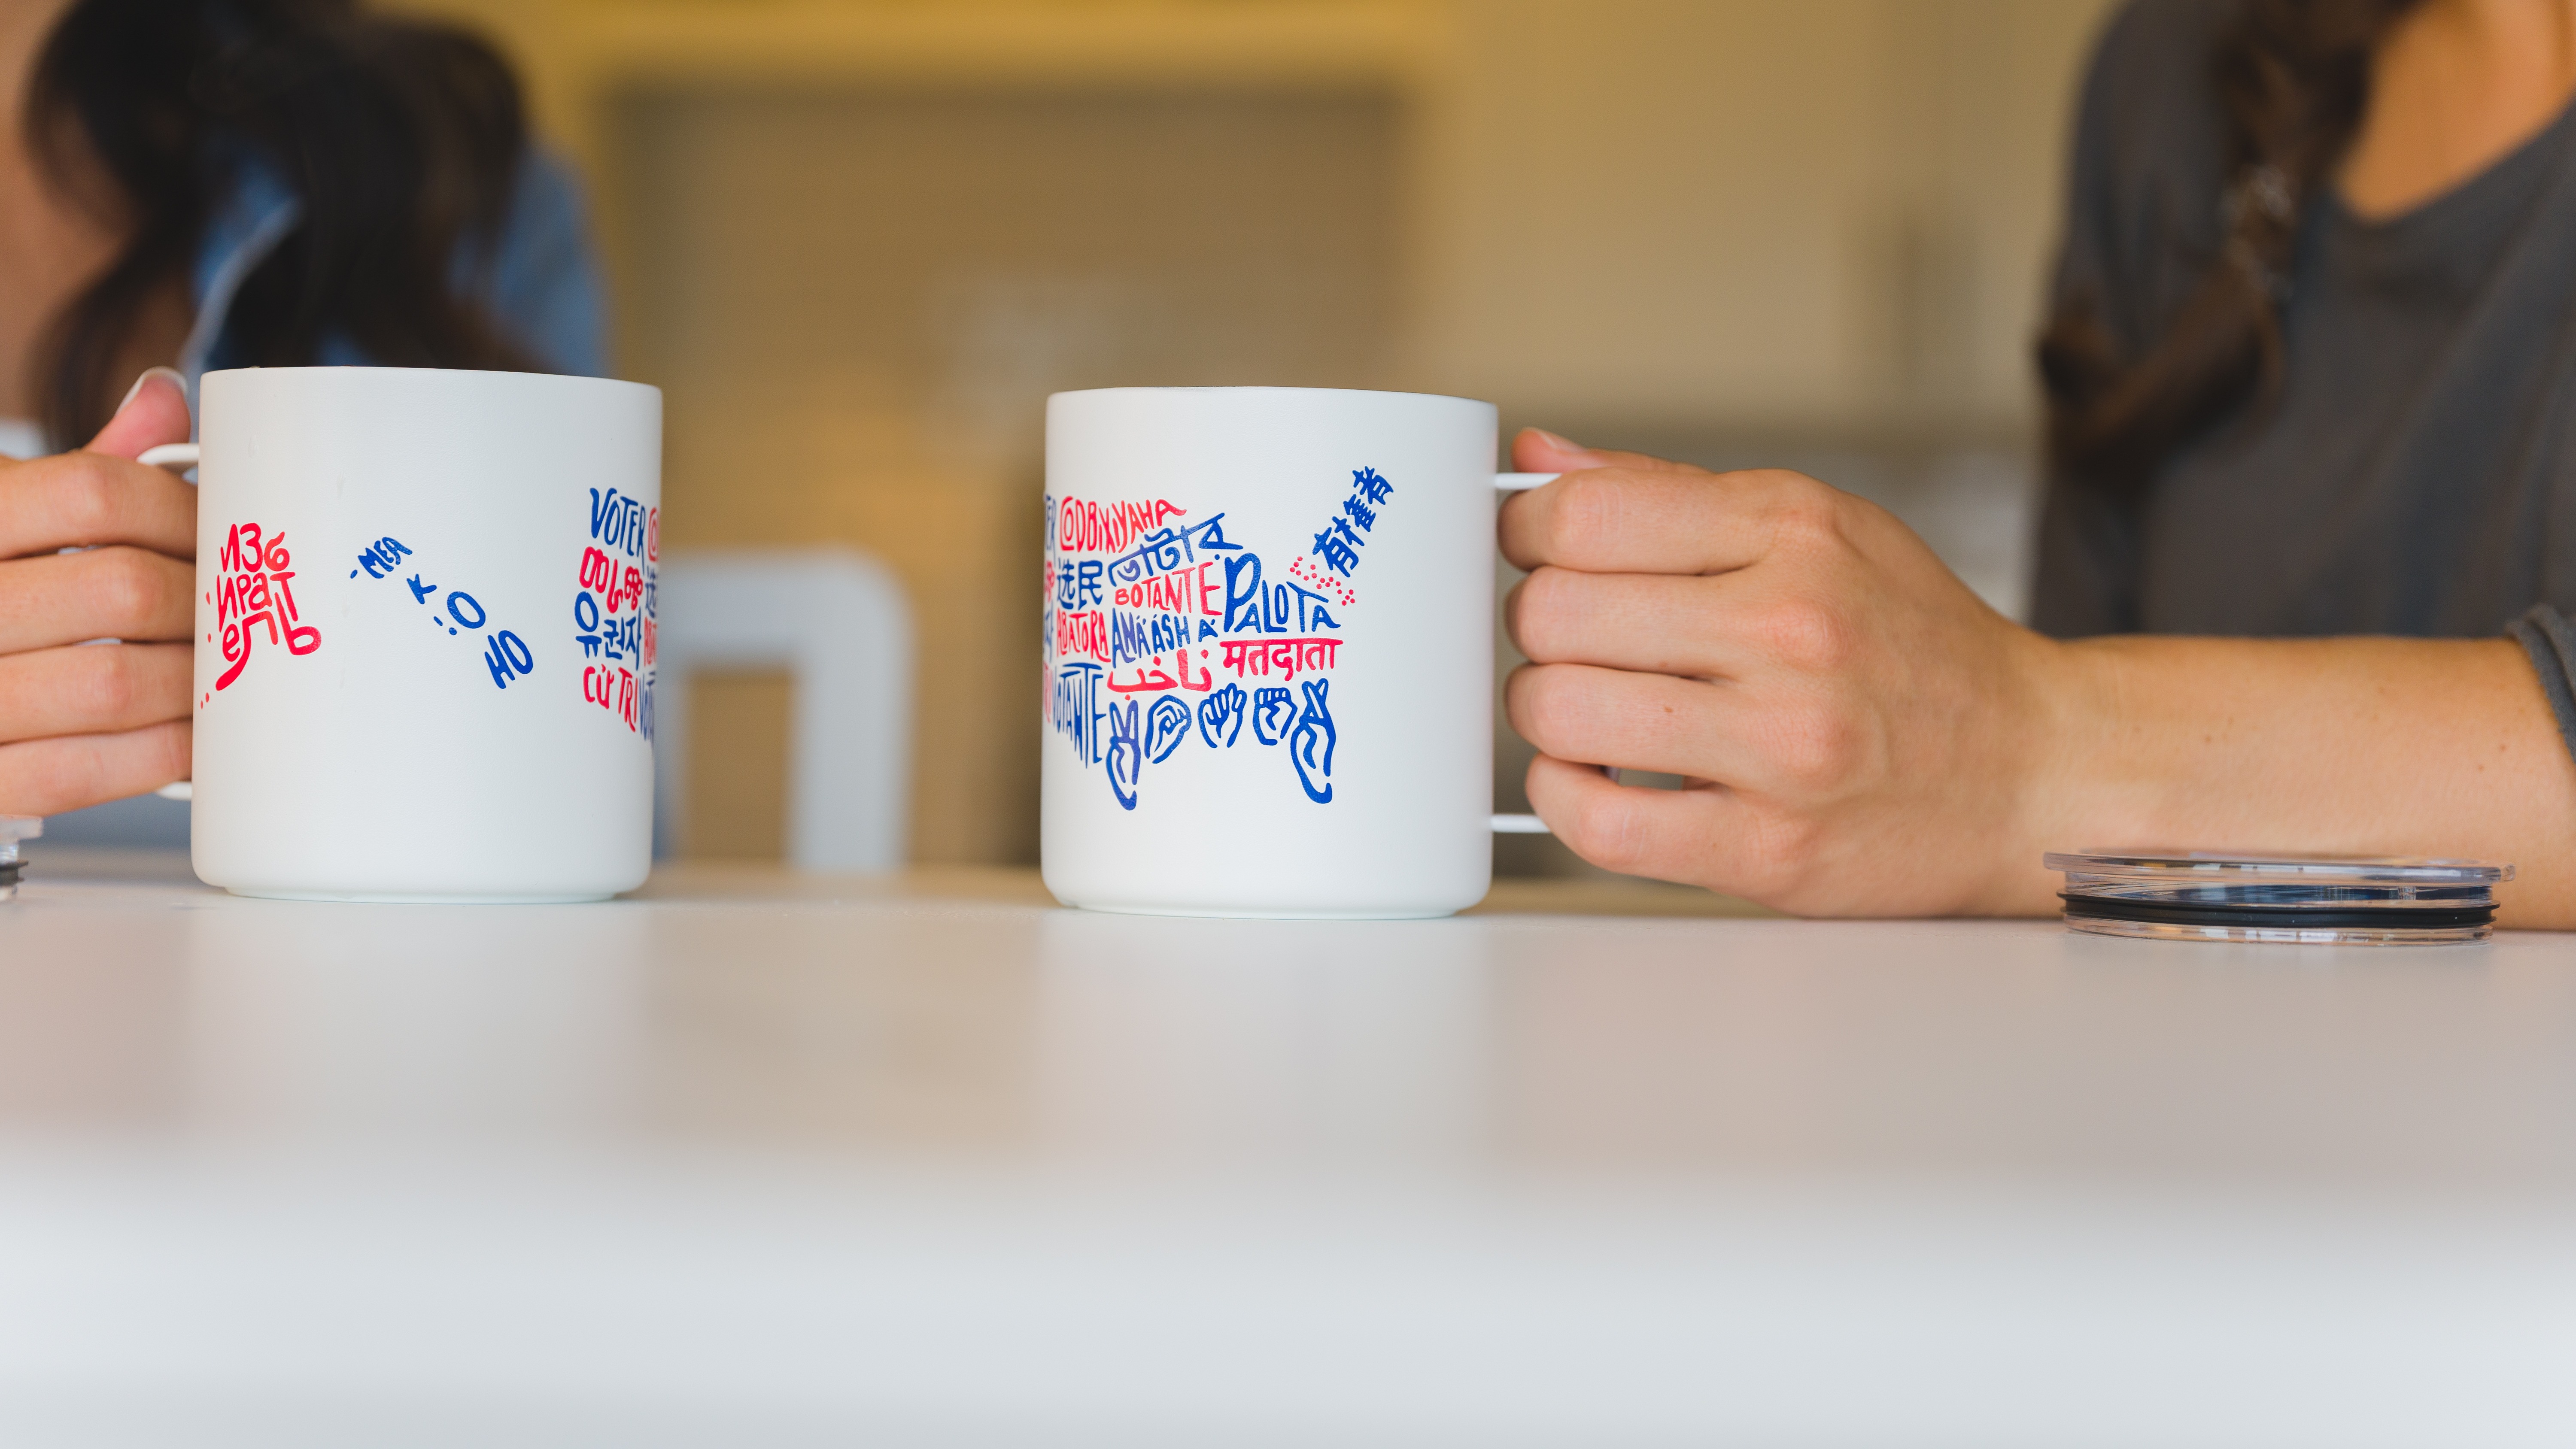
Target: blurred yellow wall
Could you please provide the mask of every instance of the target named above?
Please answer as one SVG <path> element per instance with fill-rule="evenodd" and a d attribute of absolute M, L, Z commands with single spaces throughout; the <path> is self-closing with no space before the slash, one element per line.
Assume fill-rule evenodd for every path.
<path fill-rule="evenodd" d="M 1693 418 L 1703 426 L 1874 428 L 1920 418 L 2013 427 L 2032 413 L 2025 349 L 2051 231 L 2070 88 L 2102 6 L 2089 0 L 1474 0 L 1449 11 L 1457 54 L 1442 101 L 1426 118 L 1438 136 L 1424 253 L 1420 357 L 1425 377 L 1512 405 L 1618 423 Z"/>
<path fill-rule="evenodd" d="M 1584 438 L 1714 455 L 1745 448 L 2024 446 L 2034 412 L 2025 353 L 2052 233 L 2068 100 L 2101 0 L 1447 0 L 1359 5 L 1226 0 L 998 5 L 791 0 L 408 0 L 490 34 L 523 68 L 540 127 L 589 171 L 616 290 L 621 369 L 668 392 L 667 537 L 672 547 L 846 542 L 886 558 L 911 588 L 922 635 L 913 852 L 922 861 L 1034 860 L 1036 731 L 1028 724 L 1040 402 L 1048 389 L 1116 382 L 1321 382 L 1466 393 Z M 776 854 L 783 687 L 731 678 L 698 692 L 694 748 L 760 755 L 694 762 L 690 845 L 705 852 Z"/>

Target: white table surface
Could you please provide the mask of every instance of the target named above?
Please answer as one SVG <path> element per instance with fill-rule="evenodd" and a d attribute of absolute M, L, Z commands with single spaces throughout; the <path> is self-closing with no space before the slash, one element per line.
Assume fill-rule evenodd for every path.
<path fill-rule="evenodd" d="M 1453 922 L 1277 924 L 1129 919 L 1054 910 L 1027 873 L 928 872 L 877 882 L 692 867 L 608 906 L 503 908 L 328 906 L 237 900 L 196 886 L 177 861 L 31 850 L 29 884 L 0 914 L 0 1444 L 978 1444 L 2563 1445 L 2576 1438 L 2576 937 L 2507 934 L 2489 946 L 2406 951 L 2177 945 L 2072 936 L 2053 923 L 1812 923 L 1746 918 L 1710 898 L 1650 887 L 1519 885 Z"/>

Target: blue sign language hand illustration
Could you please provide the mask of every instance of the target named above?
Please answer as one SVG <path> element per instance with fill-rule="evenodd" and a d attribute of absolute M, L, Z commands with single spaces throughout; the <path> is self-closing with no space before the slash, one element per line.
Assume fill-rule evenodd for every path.
<path fill-rule="evenodd" d="M 1198 709 L 1199 724 L 1203 736 L 1210 748 L 1231 747 L 1241 732 L 1247 697 L 1239 685 L 1229 684 L 1200 702 Z"/>
<path fill-rule="evenodd" d="M 1272 686 L 1258 689 L 1255 694 L 1256 704 L 1254 718 L 1256 736 L 1263 745 L 1275 745 L 1284 742 L 1295 720 L 1297 711 L 1291 692 L 1283 687 Z"/>
<path fill-rule="evenodd" d="M 1330 803 L 1333 791 L 1330 779 L 1337 733 L 1327 703 L 1330 680 L 1310 680 L 1300 685 L 1305 701 L 1290 742 L 1291 755 L 1305 793 L 1317 803 Z"/>
<path fill-rule="evenodd" d="M 1167 694 L 1156 698 L 1148 710 L 1145 754 L 1150 762 L 1159 763 L 1165 760 L 1186 741 L 1190 733 L 1191 711 L 1187 705 Z"/>
<path fill-rule="evenodd" d="M 1110 788 L 1121 807 L 1132 812 L 1136 807 L 1144 751 L 1138 734 L 1139 702 L 1129 700 L 1112 702 L 1107 710 L 1110 732 L 1105 763 Z"/>

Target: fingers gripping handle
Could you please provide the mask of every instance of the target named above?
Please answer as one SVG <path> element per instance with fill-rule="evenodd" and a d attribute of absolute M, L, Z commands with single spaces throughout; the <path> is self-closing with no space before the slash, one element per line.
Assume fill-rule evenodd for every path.
<path fill-rule="evenodd" d="M 1491 831 L 1498 834 L 1550 834 L 1545 823 L 1535 814 L 1496 814 L 1491 817 Z M 1555 480 L 1560 475 L 1553 473 L 1503 473 L 1495 475 L 1495 486 L 1499 491 L 1514 492 L 1537 488 Z"/>
<path fill-rule="evenodd" d="M 142 452 L 136 460 L 143 464 L 185 471 L 197 467 L 200 461 L 200 446 L 194 442 L 155 446 Z M 161 798 L 182 801 L 192 800 L 193 788 L 191 781 L 177 781 L 152 792 Z"/>

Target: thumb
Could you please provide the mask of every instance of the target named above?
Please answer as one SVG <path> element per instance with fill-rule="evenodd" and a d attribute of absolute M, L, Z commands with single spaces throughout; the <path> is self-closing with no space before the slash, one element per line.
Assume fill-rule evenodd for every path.
<path fill-rule="evenodd" d="M 178 372 L 163 366 L 147 370 L 136 381 L 114 415 L 87 446 L 86 451 L 133 459 L 151 447 L 189 441 L 191 421 L 184 381 Z"/>
<path fill-rule="evenodd" d="M 1585 447 L 1561 436 L 1534 427 L 1522 429 L 1513 440 L 1512 455 L 1515 467 L 1521 471 L 1562 473 L 1612 467 L 1649 472 L 1703 472 L 1697 468 L 1643 454 Z"/>

